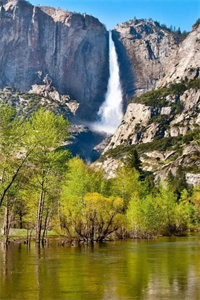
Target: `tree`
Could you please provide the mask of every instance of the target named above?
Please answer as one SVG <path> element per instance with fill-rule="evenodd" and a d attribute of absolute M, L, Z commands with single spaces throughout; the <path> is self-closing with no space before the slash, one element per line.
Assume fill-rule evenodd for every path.
<path fill-rule="evenodd" d="M 170 189 L 178 196 L 178 200 L 181 196 L 181 194 L 184 189 L 188 189 L 188 185 L 185 176 L 185 174 L 181 166 L 180 165 L 177 169 L 177 171 L 175 177 L 170 170 L 167 177 L 167 182 L 169 189 Z"/>
<path fill-rule="evenodd" d="M 129 204 L 127 212 L 127 218 L 129 222 L 131 230 L 134 236 L 139 237 L 144 237 L 146 238 L 153 237 L 159 234 L 161 229 L 161 211 L 157 203 L 152 195 L 148 195 L 143 198 L 140 198 L 136 200 L 132 199 Z"/>
<path fill-rule="evenodd" d="M 109 192 L 109 182 L 104 178 L 104 174 L 102 170 L 96 170 L 90 166 L 84 163 L 83 160 L 78 157 L 75 157 L 68 161 L 68 169 L 65 180 L 62 190 L 63 190 L 60 204 L 61 204 L 60 211 L 61 209 L 61 220 L 60 224 L 62 233 L 62 229 L 67 231 L 67 235 L 71 238 L 74 233 L 74 224 L 72 221 L 77 213 L 79 215 L 79 211 L 82 206 L 84 202 L 85 195 L 89 193 L 97 193 L 103 196 L 108 196 Z"/>
<path fill-rule="evenodd" d="M 82 201 L 85 194 L 88 193 L 99 192 L 97 193 L 107 194 L 108 192 L 108 183 L 106 179 L 104 177 L 104 173 L 101 169 L 96 170 L 90 166 L 86 164 L 83 160 L 78 157 L 75 157 L 68 161 L 68 171 L 66 175 L 66 178 L 65 183 L 63 187 L 63 194 L 65 198 L 69 197 L 74 200 L 78 202 Z"/>
<path fill-rule="evenodd" d="M 111 183 L 111 193 L 114 195 L 122 198 L 124 203 L 124 211 L 127 209 L 129 201 L 133 198 L 137 198 L 141 196 L 142 192 L 142 184 L 139 180 L 139 173 L 133 168 L 131 169 L 124 166 L 123 167 L 119 167 L 116 172 L 117 177 L 113 179 Z"/>
<path fill-rule="evenodd" d="M 196 222 L 199 223 L 200 221 L 200 185 L 197 185 L 194 189 L 192 194 L 191 197 L 189 197 L 190 202 L 194 205 L 194 211 Z"/>
<path fill-rule="evenodd" d="M 176 233 L 180 233 L 181 234 L 185 232 L 190 226 L 194 218 L 194 214 L 195 210 L 194 207 L 190 201 L 189 203 L 189 194 L 187 190 L 185 189 L 184 189 L 181 194 L 181 196 L 178 203 L 176 205 L 176 209 L 175 213 L 176 219 Z"/>
<path fill-rule="evenodd" d="M 82 202 L 75 203 L 68 202 L 68 205 L 66 205 L 66 223 L 68 227 L 68 231 L 70 231 L 70 226 L 75 232 L 82 241 L 94 243 L 92 242 L 96 241 L 101 242 L 118 229 L 118 223 L 120 219 L 123 206 L 123 202 L 121 198 L 117 197 L 105 197 L 98 193 L 87 193 L 84 197 Z"/>
<path fill-rule="evenodd" d="M 141 172 L 141 163 L 138 153 L 136 149 L 134 149 L 130 151 L 127 156 L 126 161 L 126 167 L 132 169 L 130 168 L 134 168 L 138 171 Z"/>
<path fill-rule="evenodd" d="M 0 107 L 0 179 L 0 209 L 4 200 L 8 194 L 10 190 L 15 183 L 20 172 L 24 167 L 27 160 L 32 150 L 32 146 L 29 148 L 26 147 L 24 136 L 25 138 L 27 128 L 27 124 L 22 117 L 17 116 L 16 111 L 10 106 L 8 106 L 1 102 Z"/>
<path fill-rule="evenodd" d="M 37 216 L 36 227 L 36 242 L 40 244 L 41 238 L 41 232 L 44 225 L 44 219 L 48 219 L 49 209 L 46 210 L 46 217 L 44 216 L 46 200 L 51 194 L 54 183 L 58 181 L 66 167 L 66 163 L 69 157 L 69 152 L 66 150 L 57 150 L 68 135 L 68 122 L 60 116 L 56 116 L 52 113 L 41 108 L 39 111 L 32 115 L 29 121 L 30 127 L 27 142 L 35 145 L 34 151 L 29 158 L 29 162 L 31 165 L 33 171 L 31 180 L 34 187 L 35 192 L 38 196 Z"/>

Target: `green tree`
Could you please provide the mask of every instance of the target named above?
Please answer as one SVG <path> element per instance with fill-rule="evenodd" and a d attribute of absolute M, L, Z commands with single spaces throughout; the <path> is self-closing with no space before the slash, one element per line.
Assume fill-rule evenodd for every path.
<path fill-rule="evenodd" d="M 195 218 L 197 223 L 200 223 L 200 185 L 195 186 L 192 194 L 190 198 L 189 196 L 189 200 L 194 206 L 194 210 Z"/>
<path fill-rule="evenodd" d="M 116 172 L 116 178 L 112 179 L 111 183 L 111 193 L 116 196 L 118 196 L 122 198 L 124 203 L 124 211 L 127 209 L 129 202 L 132 198 L 134 198 L 138 199 L 142 194 L 142 184 L 139 180 L 139 172 L 133 168 L 128 168 L 125 166 L 121 167 L 119 167 Z"/>
<path fill-rule="evenodd" d="M 161 211 L 159 206 L 152 195 L 148 195 L 143 198 L 140 198 L 136 200 L 135 199 L 131 199 L 131 200 L 128 207 L 127 214 L 127 218 L 133 235 L 137 237 L 143 237 L 147 238 L 156 236 L 156 235 L 160 234 L 161 227 Z"/>
<path fill-rule="evenodd" d="M 126 158 L 126 167 L 132 169 L 130 168 L 134 168 L 138 171 L 141 172 L 141 163 L 138 153 L 136 149 L 132 149 L 134 150 L 131 150 L 128 154 Z"/>
<path fill-rule="evenodd" d="M 32 115 L 29 121 L 30 126 L 29 130 L 29 134 L 26 142 L 35 145 L 33 154 L 29 158 L 29 162 L 32 167 L 32 185 L 36 194 L 38 195 L 37 215 L 36 226 L 36 242 L 40 244 L 41 238 L 41 232 L 49 215 L 49 210 L 46 204 L 52 192 L 52 186 L 61 179 L 62 174 L 66 168 L 66 163 L 69 157 L 69 152 L 66 150 L 56 150 L 61 146 L 63 141 L 68 137 L 68 122 L 60 116 L 56 116 L 52 113 L 41 108 L 39 111 Z"/>
<path fill-rule="evenodd" d="M 77 203 L 73 202 L 66 202 L 64 207 L 65 211 L 66 224 L 67 224 L 66 228 L 72 237 L 74 232 L 78 235 L 78 238 L 84 241 L 93 243 L 95 241 L 101 242 L 118 229 L 122 215 L 123 202 L 121 198 L 117 197 L 105 197 L 98 193 L 87 193 L 84 197 L 82 202 Z"/>
<path fill-rule="evenodd" d="M 23 118 L 16 115 L 16 111 L 10 106 L 1 103 L 0 106 L 0 209 L 4 200 L 8 194 L 10 190 L 15 183 L 20 172 L 24 167 L 27 160 L 32 150 L 32 147 L 29 148 L 26 146 L 24 137 L 26 136 L 27 125 Z"/>

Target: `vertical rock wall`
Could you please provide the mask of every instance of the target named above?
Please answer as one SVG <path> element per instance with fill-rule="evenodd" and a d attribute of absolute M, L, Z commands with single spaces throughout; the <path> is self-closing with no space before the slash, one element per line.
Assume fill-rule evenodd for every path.
<path fill-rule="evenodd" d="M 109 73 L 108 66 L 108 34 L 104 26 L 97 19 L 87 15 L 76 14 L 58 9 L 54 9 L 47 7 L 40 7 L 34 6 L 23 0 L 16 1 L 4 1 L 4 5 L 0 7 L 0 88 L 7 86 L 12 86 L 18 90 L 29 91 L 32 84 L 41 84 L 45 76 L 48 74 L 57 90 L 63 94 L 68 93 L 73 98 L 80 102 L 79 117 L 87 120 L 93 118 L 100 105 L 103 101 L 106 90 Z"/>

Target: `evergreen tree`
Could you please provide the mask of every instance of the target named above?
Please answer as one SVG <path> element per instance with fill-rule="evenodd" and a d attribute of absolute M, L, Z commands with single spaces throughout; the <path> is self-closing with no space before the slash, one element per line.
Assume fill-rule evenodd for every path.
<path fill-rule="evenodd" d="M 130 151 L 127 156 L 125 164 L 127 165 L 125 166 L 131 169 L 134 168 L 138 171 L 140 172 L 141 170 L 141 163 L 138 153 L 136 149 L 134 149 Z"/>

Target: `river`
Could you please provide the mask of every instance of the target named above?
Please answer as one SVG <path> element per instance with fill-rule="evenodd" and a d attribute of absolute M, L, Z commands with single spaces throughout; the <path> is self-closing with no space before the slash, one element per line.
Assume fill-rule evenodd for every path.
<path fill-rule="evenodd" d="M 67 300 L 92 300 L 101 299 L 106 300 L 110 299 L 115 300 L 137 299 L 148 300 L 184 299 L 193 300 L 200 299 L 200 235 L 197 234 L 186 237 L 160 238 L 154 241 L 140 240 L 117 241 L 94 246 L 94 248 L 84 246 L 78 247 L 59 246 L 54 244 L 39 250 L 33 243 L 30 248 L 23 244 L 10 244 L 7 249 L 4 244 L 0 244 L 0 299 L 41 300 L 58 300 L 62 299 Z"/>

